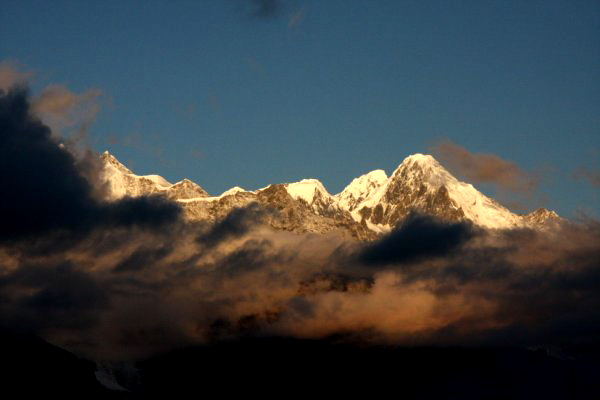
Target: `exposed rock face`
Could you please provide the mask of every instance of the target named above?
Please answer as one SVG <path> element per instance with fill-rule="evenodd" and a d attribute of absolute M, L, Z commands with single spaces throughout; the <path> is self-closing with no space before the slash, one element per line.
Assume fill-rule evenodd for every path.
<path fill-rule="evenodd" d="M 278 212 L 270 222 L 276 228 L 301 232 L 312 232 L 323 233 L 335 230 L 348 231 L 351 236 L 361 239 L 373 237 L 372 233 L 354 221 L 348 213 L 335 207 L 330 203 L 330 199 L 315 191 L 313 199 L 310 203 L 301 198 L 295 200 L 290 194 L 286 185 L 276 184 L 257 192 L 257 201 L 264 206 L 276 209 Z"/>
<path fill-rule="evenodd" d="M 200 198 L 186 201 L 178 201 L 184 208 L 185 213 L 191 220 L 201 220 L 216 221 L 224 217 L 234 208 L 247 206 L 251 203 L 259 203 L 267 212 L 265 218 L 267 223 L 276 229 L 298 232 L 306 232 L 323 233 L 337 231 L 342 234 L 363 240 L 375 238 L 375 233 L 353 220 L 349 213 L 342 210 L 334 211 L 329 209 L 322 215 L 314 211 L 313 205 L 302 199 L 294 199 L 289 193 L 284 184 L 273 184 L 264 189 L 254 192 L 238 191 L 232 194 L 227 194 L 217 197 Z"/>
<path fill-rule="evenodd" d="M 223 218 L 233 209 L 257 203 L 266 210 L 265 221 L 274 228 L 287 231 L 320 233 L 335 232 L 362 240 L 370 240 L 391 229 L 399 223 L 413 210 L 451 221 L 469 220 L 478 225 L 489 228 L 534 227 L 547 227 L 550 221 L 558 222 L 562 219 L 552 211 L 540 209 L 523 216 L 516 215 L 476 190 L 472 185 L 459 181 L 446 170 L 432 156 L 417 154 L 407 157 L 389 178 L 383 170 L 376 170 L 355 179 L 340 193 L 334 196 L 330 195 L 320 181 L 313 179 L 305 179 L 296 183 L 273 184 L 263 189 L 250 192 L 235 186 L 219 196 L 212 197 L 197 184 L 187 179 L 172 184 L 157 175 L 138 176 L 124 166 L 113 156 L 106 152 L 101 156 L 104 163 L 104 177 L 108 184 L 113 198 L 154 194 L 160 194 L 176 201 L 183 207 L 186 217 L 191 220 L 217 221 Z"/>

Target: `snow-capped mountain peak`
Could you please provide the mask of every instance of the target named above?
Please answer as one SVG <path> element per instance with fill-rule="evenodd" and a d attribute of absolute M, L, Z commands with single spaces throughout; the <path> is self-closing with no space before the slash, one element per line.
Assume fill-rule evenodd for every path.
<path fill-rule="evenodd" d="M 201 188 L 200 186 L 188 179 L 184 179 L 170 186 L 166 189 L 168 193 L 168 197 L 175 199 L 188 199 L 202 197 L 207 197 L 208 193 Z"/>
<path fill-rule="evenodd" d="M 122 173 L 129 174 L 133 174 L 133 172 L 127 168 L 121 163 L 107 150 L 106 149 L 101 156 L 101 160 L 105 163 L 105 166 L 110 168 L 111 167 Z"/>
<path fill-rule="evenodd" d="M 400 178 L 418 180 L 422 180 L 436 186 L 451 182 L 457 182 L 458 180 L 445 169 L 433 156 L 418 153 L 406 157 L 391 175 L 391 180 Z"/>
<path fill-rule="evenodd" d="M 291 197 L 297 200 L 301 199 L 307 202 L 308 204 L 312 204 L 315 199 L 319 197 L 328 198 L 332 197 L 325 188 L 323 184 L 319 180 L 315 179 L 302 179 L 301 181 L 292 183 L 284 184 L 287 190 Z"/>
<path fill-rule="evenodd" d="M 515 214 L 480 192 L 470 184 L 458 180 L 430 155 L 414 154 L 405 158 L 389 177 L 382 169 L 372 171 L 353 180 L 342 192 L 332 196 L 318 179 L 304 179 L 294 183 L 275 184 L 253 191 L 248 191 L 236 186 L 226 191 L 220 196 L 211 197 L 197 184 L 187 179 L 172 184 L 158 175 L 139 176 L 134 174 L 109 153 L 105 152 L 101 157 L 104 162 L 104 177 L 108 184 L 113 198 L 153 194 L 158 193 L 175 200 L 183 207 L 188 218 L 213 220 L 224 217 L 232 208 L 245 206 L 253 202 L 278 210 L 277 217 L 271 217 L 270 222 L 276 229 L 322 232 L 340 229 L 360 238 L 371 238 L 378 233 L 389 231 L 399 223 L 413 210 L 450 221 L 466 220 L 483 227 L 497 229 L 520 227 L 533 227 L 552 226 L 546 221 L 562 221 L 552 210 L 540 209 L 523 216 Z"/>
<path fill-rule="evenodd" d="M 227 190 L 220 195 L 220 197 L 231 196 L 229 195 L 234 195 L 241 192 L 247 192 L 246 190 L 238 186 L 235 186 Z"/>
<path fill-rule="evenodd" d="M 479 225 L 491 228 L 507 228 L 517 226 L 522 223 L 519 217 L 478 191 L 471 185 L 460 181 L 451 174 L 432 156 L 423 154 L 414 154 L 405 158 L 388 179 L 368 197 L 354 206 L 352 210 L 348 209 L 356 221 L 363 222 L 376 229 L 387 230 L 394 226 L 409 213 L 414 210 L 433 215 L 449 220 L 458 220 L 467 219 Z"/>
<path fill-rule="evenodd" d="M 433 156 L 426 154 L 419 153 L 415 153 L 406 157 L 405 158 L 400 165 L 411 165 L 415 164 L 420 165 L 423 167 L 432 167 L 437 168 L 442 167 Z"/>
<path fill-rule="evenodd" d="M 334 196 L 337 198 L 339 206 L 345 210 L 352 211 L 356 208 L 356 206 L 368 198 L 372 197 L 373 193 L 383 185 L 387 181 L 388 177 L 384 170 L 380 169 L 370 172 L 354 179 L 349 185 L 345 187 L 343 191 Z"/>

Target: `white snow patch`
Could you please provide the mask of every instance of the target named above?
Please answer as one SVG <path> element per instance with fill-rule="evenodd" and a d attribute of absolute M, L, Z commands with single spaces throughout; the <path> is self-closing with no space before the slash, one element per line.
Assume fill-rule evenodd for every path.
<path fill-rule="evenodd" d="M 515 227 L 522 224 L 521 218 L 475 189 L 472 185 L 462 182 L 456 181 L 446 185 L 450 198 L 454 200 L 463 211 L 466 218 L 474 222 L 475 224 L 490 228 L 498 229 Z"/>
<path fill-rule="evenodd" d="M 375 232 L 380 233 L 387 233 L 391 231 L 391 227 L 389 225 L 375 224 L 371 223 L 370 221 L 366 220 L 366 224 L 369 229 Z"/>
<path fill-rule="evenodd" d="M 219 197 L 225 197 L 223 196 L 233 195 L 240 192 L 247 192 L 246 190 L 238 186 L 236 186 L 229 189 L 222 193 Z"/>
<path fill-rule="evenodd" d="M 217 201 L 226 196 L 233 195 L 242 192 L 249 192 L 244 189 L 240 187 L 236 186 L 229 189 L 218 196 L 214 196 L 198 197 L 186 199 L 176 199 L 177 202 L 186 203 L 195 202 L 199 201 L 208 202 Z M 252 191 L 248 193 L 253 193 Z"/>
<path fill-rule="evenodd" d="M 359 204 L 366 199 L 372 196 L 373 193 L 387 181 L 388 177 L 384 170 L 378 169 L 356 178 L 341 192 L 334 196 L 338 201 L 339 207 L 348 211 L 352 210 Z"/>
<path fill-rule="evenodd" d="M 304 179 L 300 181 L 293 183 L 289 183 L 285 185 L 286 189 L 292 198 L 296 199 L 302 199 L 308 203 L 308 205 L 312 203 L 316 193 L 319 193 L 326 198 L 332 198 L 323 185 L 319 180 L 315 179 Z"/>
<path fill-rule="evenodd" d="M 176 199 L 177 202 L 184 203 L 188 203 L 201 201 L 206 202 L 218 201 L 222 197 L 220 196 L 209 196 L 205 197 L 199 197 L 184 199 Z"/>

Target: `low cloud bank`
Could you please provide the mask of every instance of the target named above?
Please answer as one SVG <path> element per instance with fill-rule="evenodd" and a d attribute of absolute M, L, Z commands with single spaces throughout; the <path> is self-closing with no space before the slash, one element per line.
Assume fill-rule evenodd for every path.
<path fill-rule="evenodd" d="M 126 360 L 155 355 L 175 348 L 247 337 L 325 338 L 334 335 L 367 343 L 407 345 L 437 345 L 594 346 L 600 337 L 600 224 L 593 220 L 567 224 L 547 232 L 527 230 L 485 231 L 464 223 L 450 224 L 414 214 L 392 232 L 371 244 L 351 241 L 335 235 L 298 234 L 273 230 L 263 223 L 264 210 L 255 205 L 235 211 L 215 225 L 183 221 L 178 206 L 159 197 L 126 198 L 113 203 L 103 201 L 96 156 L 90 152 L 74 156 L 34 114 L 26 90 L 0 91 L 0 220 L 0 326 L 5 330 L 30 333 L 95 360 Z"/>

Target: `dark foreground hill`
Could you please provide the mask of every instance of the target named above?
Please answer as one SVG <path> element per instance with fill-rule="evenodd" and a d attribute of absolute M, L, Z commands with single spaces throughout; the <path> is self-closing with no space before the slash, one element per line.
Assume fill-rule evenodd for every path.
<path fill-rule="evenodd" d="M 24 398 L 35 394 L 47 397 L 93 399 L 153 399 L 258 397 L 265 398 L 315 397 L 338 398 L 349 396 L 362 398 L 445 399 L 600 399 L 600 359 L 597 353 L 583 357 L 554 357 L 544 349 L 532 350 L 509 348 L 414 348 L 368 347 L 331 340 L 299 340 L 275 338 L 249 339 L 218 343 L 208 346 L 183 349 L 135 363 L 136 376 L 114 371 L 120 384 L 128 388 L 130 392 L 117 392 L 106 389 L 94 378 L 95 365 L 33 337 L 20 337 L 4 334 L 2 344 L 3 364 L 2 387 Z"/>

